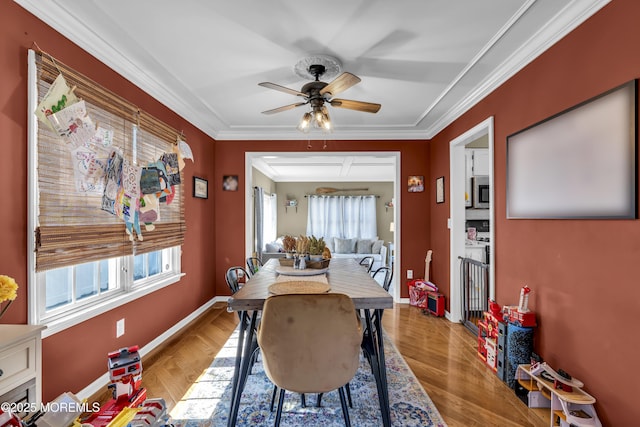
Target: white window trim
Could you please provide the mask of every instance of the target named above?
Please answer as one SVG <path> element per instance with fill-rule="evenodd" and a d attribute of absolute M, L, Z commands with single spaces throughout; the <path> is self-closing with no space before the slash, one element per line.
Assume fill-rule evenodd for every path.
<path fill-rule="evenodd" d="M 27 110 L 28 124 L 28 220 L 27 235 L 28 285 L 28 322 L 32 325 L 43 325 L 47 327 L 42 333 L 43 338 L 47 337 L 107 312 L 179 281 L 185 274 L 181 272 L 181 247 L 176 247 L 172 252 L 174 270 L 173 274 L 162 274 L 156 280 L 150 279 L 148 284 L 133 287 L 133 276 L 125 281 L 120 291 L 93 304 L 72 311 L 69 315 L 46 320 L 39 320 L 38 297 L 38 283 L 36 269 L 36 254 L 35 230 L 37 225 L 38 205 L 37 179 L 33 179 L 37 171 L 37 142 L 38 126 L 37 119 L 34 113 L 37 107 L 37 93 L 35 89 L 37 84 L 36 64 L 35 51 L 28 50 L 28 97 Z"/>

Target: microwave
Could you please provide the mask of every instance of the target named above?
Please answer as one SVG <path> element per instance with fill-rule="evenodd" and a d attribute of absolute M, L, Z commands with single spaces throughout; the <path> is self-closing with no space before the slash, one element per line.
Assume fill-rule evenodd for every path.
<path fill-rule="evenodd" d="M 490 200 L 489 177 L 487 176 L 474 176 L 472 179 L 473 191 L 472 189 L 473 199 L 473 208 L 488 209 Z"/>

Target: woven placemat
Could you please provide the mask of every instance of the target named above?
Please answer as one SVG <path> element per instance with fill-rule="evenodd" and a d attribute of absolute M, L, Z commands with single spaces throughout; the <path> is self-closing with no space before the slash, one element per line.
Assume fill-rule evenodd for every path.
<path fill-rule="evenodd" d="M 302 294 L 325 293 L 332 288 L 326 283 L 302 280 L 304 281 L 287 281 L 275 283 L 269 286 L 269 292 L 276 295 L 291 294 Z"/>
<path fill-rule="evenodd" d="M 276 278 L 276 282 L 303 282 L 301 281 L 310 282 L 319 282 L 328 284 L 328 280 L 326 274 L 311 276 L 292 276 L 280 275 Z"/>

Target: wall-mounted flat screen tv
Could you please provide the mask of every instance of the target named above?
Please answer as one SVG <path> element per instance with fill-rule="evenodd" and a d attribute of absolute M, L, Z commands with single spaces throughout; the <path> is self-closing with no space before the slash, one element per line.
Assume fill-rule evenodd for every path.
<path fill-rule="evenodd" d="M 636 157 L 637 135 L 637 82 L 634 80 L 507 137 L 507 218 L 594 218 L 625 219 L 637 217 L 636 201 L 637 163 Z"/>

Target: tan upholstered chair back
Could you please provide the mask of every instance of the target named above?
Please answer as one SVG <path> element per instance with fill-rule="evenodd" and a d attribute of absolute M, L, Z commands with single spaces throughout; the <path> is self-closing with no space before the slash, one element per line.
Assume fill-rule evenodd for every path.
<path fill-rule="evenodd" d="M 266 373 L 276 386 L 291 391 L 301 393 L 318 393 L 331 391 L 343 386 L 352 379 L 358 369 L 360 346 L 362 339 L 362 330 L 353 302 L 346 294 L 292 294 L 273 296 L 265 300 L 258 337 Z"/>

